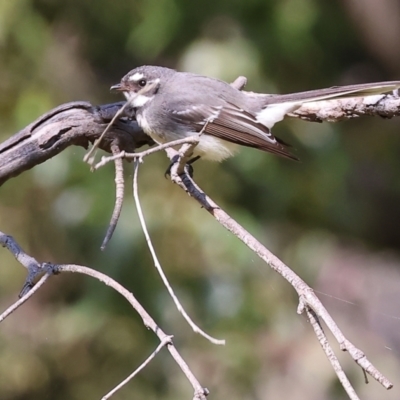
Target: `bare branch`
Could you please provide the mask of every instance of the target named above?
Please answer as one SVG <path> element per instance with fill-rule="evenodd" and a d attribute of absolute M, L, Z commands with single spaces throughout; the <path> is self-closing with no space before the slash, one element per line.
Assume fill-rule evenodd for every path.
<path fill-rule="evenodd" d="M 322 348 L 336 373 L 340 382 L 351 400 L 360 400 L 354 389 L 351 384 L 344 372 L 331 346 L 330 345 L 321 325 L 320 324 L 319 319 L 315 312 L 309 307 L 305 307 L 305 309 L 308 319 L 314 330 L 316 336 L 320 343 Z"/>
<path fill-rule="evenodd" d="M 108 276 L 98 271 L 82 266 L 69 264 L 71 265 L 58 265 L 57 268 L 59 272 L 70 272 L 79 273 L 91 276 L 115 290 L 123 296 L 132 306 L 141 317 L 145 326 L 156 334 L 160 341 L 168 340 L 166 345 L 171 355 L 179 366 L 193 387 L 195 395 L 197 400 L 205 400 L 208 393 L 207 389 L 202 387 L 186 363 L 170 340 L 171 336 L 165 334 L 161 328 L 157 325 L 153 319 L 133 295 L 133 294 L 117 282 Z"/>
<path fill-rule="evenodd" d="M 137 209 L 138 214 L 142 229 L 149 249 L 154 262 L 154 265 L 170 295 L 174 302 L 178 310 L 194 331 L 207 339 L 214 344 L 221 345 L 225 345 L 225 340 L 221 340 L 214 338 L 206 333 L 197 326 L 192 320 L 185 310 L 177 297 L 174 292 L 165 274 L 159 261 L 151 241 L 150 235 L 149 235 L 142 210 L 138 193 L 138 185 L 137 183 L 138 169 L 140 161 L 136 160 L 135 164 L 133 182 L 133 190 L 134 198 Z"/>
<path fill-rule="evenodd" d="M 233 87 L 239 90 L 243 90 L 247 83 L 247 78 L 243 76 L 240 76 L 236 78 L 235 81 L 230 84 Z"/>
<path fill-rule="evenodd" d="M 202 207 L 210 213 L 220 224 L 237 237 L 272 268 L 291 284 L 298 294 L 300 301 L 300 306 L 297 312 L 302 313 L 306 307 L 310 307 L 316 314 L 320 318 L 324 321 L 335 337 L 339 344 L 341 349 L 348 351 L 355 362 L 388 390 L 393 386 L 391 382 L 378 371 L 365 356 L 363 352 L 356 348 L 351 342 L 347 340 L 323 305 L 310 287 L 296 274 L 278 258 L 267 249 L 247 231 L 226 213 L 209 197 L 196 185 L 188 174 L 184 173 L 180 175 L 171 173 L 171 179 L 200 203 Z"/>
<path fill-rule="evenodd" d="M 40 263 L 37 262 L 36 259 L 30 256 L 24 252 L 18 244 L 13 238 L 13 237 L 2 232 L 0 232 L 0 244 L 11 252 L 19 263 L 24 266 L 28 270 L 34 267 L 40 268 Z"/>
<path fill-rule="evenodd" d="M 17 301 L 14 303 L 1 314 L 0 315 L 0 323 L 4 320 L 16 310 L 38 291 L 41 288 L 51 275 L 50 273 L 46 273 L 38 282 Z"/>
<path fill-rule="evenodd" d="M 98 139 L 97 138 L 92 147 L 86 155 L 85 155 L 83 160 L 92 166 L 94 162 L 96 150 L 99 148 L 103 139 L 110 130 L 111 129 L 113 124 L 116 122 L 117 118 L 122 117 L 125 109 L 128 107 L 129 103 L 127 101 L 115 114 L 105 128 Z"/>
<path fill-rule="evenodd" d="M 301 107 L 292 113 L 288 114 L 289 117 L 298 118 L 311 122 L 336 122 L 362 116 L 379 116 L 385 118 L 391 118 L 396 116 L 400 116 L 400 99 L 398 89 L 390 94 L 385 94 L 373 95 L 362 97 L 345 98 L 321 101 L 309 102 L 304 103 Z M 250 97 L 264 96 L 262 94 L 244 91 L 244 93 Z M 270 98 L 273 99 L 273 93 Z"/>
<path fill-rule="evenodd" d="M 157 347 L 143 363 L 131 374 L 124 380 L 108 393 L 104 396 L 103 396 L 101 400 L 107 400 L 114 394 L 124 386 L 131 380 L 142 370 L 150 363 L 161 350 L 164 347 L 168 344 L 172 344 L 172 340 L 173 336 L 166 336 L 160 343 Z"/>
<path fill-rule="evenodd" d="M 136 159 L 141 159 L 149 155 L 153 154 L 162 150 L 166 150 L 170 148 L 179 146 L 183 144 L 191 143 L 196 144 L 198 143 L 198 135 L 194 135 L 196 136 L 191 136 L 173 141 L 163 144 L 158 145 L 150 149 L 137 153 L 129 153 L 122 151 L 118 154 L 111 156 L 103 156 L 100 162 L 96 164 L 93 168 L 96 170 L 110 162 L 115 160 L 119 158 L 124 158 L 129 160 Z"/>
<path fill-rule="evenodd" d="M 303 282 L 305 286 L 299 290 L 293 285 L 299 295 L 300 301 L 298 311 L 299 314 L 304 312 L 305 307 L 310 307 L 325 323 L 336 339 L 342 351 L 347 351 L 357 364 L 383 386 L 387 389 L 391 389 L 393 385 L 381 372 L 376 369 L 361 350 L 356 347 L 347 339 L 339 328 L 336 323 L 315 294 L 312 289 Z"/>
<path fill-rule="evenodd" d="M 123 163 L 122 158 L 118 157 L 114 159 L 115 169 L 116 196 L 114 208 L 108 229 L 102 244 L 101 249 L 103 251 L 111 238 L 114 232 L 120 216 L 122 209 L 124 194 L 124 188 Z M 111 150 L 113 155 L 117 155 L 122 154 L 117 144 L 113 143 L 111 146 Z"/>
<path fill-rule="evenodd" d="M 69 264 L 65 265 L 53 265 L 54 269 L 59 273 L 64 272 L 68 272 L 84 274 L 92 277 L 107 285 L 122 295 L 132 306 L 141 317 L 145 326 L 156 334 L 163 346 L 167 347 L 171 355 L 179 366 L 191 384 L 194 390 L 194 398 L 197 400 L 205 400 L 209 392 L 207 389 L 202 387 L 188 366 L 175 347 L 171 339 L 172 336 L 166 335 L 142 306 L 133 295 L 133 294 L 117 282 L 108 276 L 98 271 L 83 266 Z M 0 243 L 9 250 L 24 267 L 29 269 L 33 265 L 38 266 L 45 265 L 38 262 L 32 257 L 26 254 L 12 237 L 0 232 Z M 22 298 L 0 315 L 0 322 L 4 319 L 19 307 L 28 299 L 48 280 L 50 273 L 46 273 L 36 285 Z"/>
<path fill-rule="evenodd" d="M 354 98 L 306 103 L 300 108 L 288 116 L 299 118 L 311 122 L 336 122 L 362 116 L 378 116 L 384 118 L 391 118 L 400 115 L 400 97 L 396 94 L 377 95 L 371 96 Z"/>
<path fill-rule="evenodd" d="M 87 102 L 73 102 L 64 104 L 45 114 L 16 134 L 11 137 L 0 145 L 0 185 L 9 179 L 55 156 L 69 146 L 74 145 L 86 148 L 100 136 L 110 119 L 124 103 L 118 103 L 95 107 Z M 132 152 L 145 144 L 151 145 L 155 143 L 148 136 L 144 134 L 135 121 L 120 119 L 105 136 L 101 144 L 103 150 L 110 152 L 111 143 L 117 143 L 122 150 Z"/>

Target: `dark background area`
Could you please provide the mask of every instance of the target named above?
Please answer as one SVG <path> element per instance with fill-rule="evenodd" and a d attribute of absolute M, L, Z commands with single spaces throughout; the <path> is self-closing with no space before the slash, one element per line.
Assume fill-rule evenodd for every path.
<path fill-rule="evenodd" d="M 147 158 L 140 169 L 140 196 L 151 235 L 163 266 L 180 299 L 195 321 L 212 335 L 228 340 L 225 347 L 216 347 L 192 332 L 177 311 L 156 273 L 137 218 L 130 187 L 132 165 L 126 164 L 127 191 L 123 213 L 114 237 L 105 252 L 99 250 L 112 211 L 114 199 L 114 170 L 111 164 L 92 174 L 82 160 L 85 150 L 74 147 L 3 185 L 0 205 L 0 230 L 14 236 L 26 251 L 40 261 L 83 264 L 106 273 L 130 289 L 166 332 L 174 335 L 176 344 L 202 384 L 210 389 L 212 399 L 339 399 L 346 398 L 307 321 L 296 314 L 297 300 L 293 289 L 223 228 L 181 190 L 163 177 L 168 160 L 162 153 Z M 54 106 L 73 100 L 90 100 L 94 105 L 122 100 L 108 89 L 131 69 L 142 64 L 155 64 L 217 77 L 231 82 L 240 74 L 248 77 L 247 89 L 267 93 L 284 93 L 345 84 L 400 79 L 400 3 L 370 0 L 332 1 L 295 0 L 199 1 L 174 0 L 112 1 L 0 0 L 0 136 L 4 140 Z M 349 339 L 366 352 L 368 357 L 396 386 L 388 393 L 374 381 L 365 386 L 361 370 L 344 354 L 338 355 L 362 399 L 398 399 L 400 395 L 400 206 L 400 121 L 365 117 L 338 124 L 314 124 L 290 119 L 273 128 L 275 134 L 292 144 L 301 162 L 297 163 L 245 148 L 238 156 L 219 165 L 200 161 L 195 166 L 195 180 L 239 222 L 314 287 Z M 61 275 L 52 279 L 36 296 L 0 325 L 0 396 L 2 400 L 44 399 L 59 400 L 98 399 L 135 369 L 157 345 L 157 341 L 123 299 L 101 284 L 83 276 Z M 113 399 L 163 399 L 192 398 L 191 388 L 165 350 L 136 378 Z M 15 301 L 26 273 L 5 249 L 1 251 L 0 300 L 1 310 Z"/>

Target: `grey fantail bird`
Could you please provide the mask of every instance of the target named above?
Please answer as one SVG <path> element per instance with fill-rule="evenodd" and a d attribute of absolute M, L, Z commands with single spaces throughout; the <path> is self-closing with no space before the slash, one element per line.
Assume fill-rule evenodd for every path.
<path fill-rule="evenodd" d="M 287 149 L 284 143 L 272 135 L 271 128 L 289 113 L 301 107 L 303 103 L 316 101 L 368 96 L 392 91 L 400 87 L 400 81 L 373 83 L 344 86 L 283 95 L 250 94 L 234 88 L 226 82 L 212 78 L 195 74 L 180 72 L 167 68 L 155 66 L 142 66 L 134 69 L 124 76 L 119 84 L 112 86 L 111 89 L 122 91 L 135 112 L 138 125 L 157 143 L 164 143 L 202 133 L 193 155 L 210 160 L 221 161 L 233 155 L 238 145 L 250 147 L 289 158 L 296 159 Z"/>

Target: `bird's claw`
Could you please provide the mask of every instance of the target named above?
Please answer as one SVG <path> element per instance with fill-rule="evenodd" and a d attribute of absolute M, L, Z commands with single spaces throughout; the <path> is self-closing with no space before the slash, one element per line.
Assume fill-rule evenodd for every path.
<path fill-rule="evenodd" d="M 200 159 L 200 156 L 196 156 L 191 159 L 186 163 L 185 168 L 185 172 L 188 173 L 191 178 L 193 178 L 194 170 L 192 164 L 199 159 Z M 180 156 L 177 153 L 171 160 L 171 162 L 168 167 L 164 174 L 165 179 L 166 178 L 170 177 L 171 173 L 171 170 L 174 164 L 178 162 Z"/>

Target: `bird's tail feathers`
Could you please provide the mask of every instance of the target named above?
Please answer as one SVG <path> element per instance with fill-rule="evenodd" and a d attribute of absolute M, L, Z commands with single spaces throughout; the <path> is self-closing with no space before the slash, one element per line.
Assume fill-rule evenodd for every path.
<path fill-rule="evenodd" d="M 351 85 L 345 86 L 337 86 L 329 88 L 313 90 L 304 92 L 300 92 L 289 94 L 269 95 L 265 95 L 265 105 L 282 103 L 287 102 L 308 102 L 328 100 L 344 98 L 362 97 L 386 93 L 393 91 L 400 88 L 400 81 L 391 81 L 389 82 L 383 82 Z"/>

